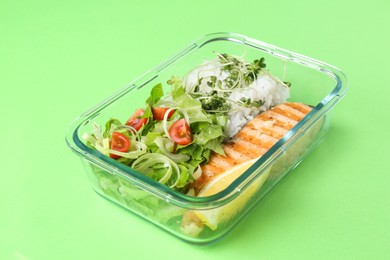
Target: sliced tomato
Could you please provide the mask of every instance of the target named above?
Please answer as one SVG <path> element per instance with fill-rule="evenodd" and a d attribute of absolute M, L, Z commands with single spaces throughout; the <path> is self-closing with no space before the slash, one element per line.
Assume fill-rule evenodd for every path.
<path fill-rule="evenodd" d="M 110 147 L 112 151 L 113 150 L 121 152 L 126 152 L 129 150 L 130 146 L 130 141 L 124 134 L 117 132 L 113 132 L 112 135 Z M 119 155 L 111 154 L 110 153 L 110 157 L 116 159 L 120 157 Z"/>
<path fill-rule="evenodd" d="M 167 110 L 169 110 L 169 108 L 163 107 L 153 107 L 152 109 L 153 117 L 155 120 L 159 120 L 160 121 L 164 119 L 164 116 Z M 168 117 L 166 118 L 170 118 L 175 111 L 173 109 L 168 113 Z"/>
<path fill-rule="evenodd" d="M 127 120 L 126 125 L 133 127 L 134 129 L 138 131 L 142 126 L 143 125 L 147 124 L 148 119 L 146 118 L 142 118 L 142 117 L 144 114 L 144 110 L 142 109 L 137 109 L 133 115 Z"/>
<path fill-rule="evenodd" d="M 170 138 L 176 143 L 182 145 L 186 145 L 191 143 L 193 139 L 192 133 L 190 127 L 183 117 L 182 118 L 174 122 L 168 131 Z"/>

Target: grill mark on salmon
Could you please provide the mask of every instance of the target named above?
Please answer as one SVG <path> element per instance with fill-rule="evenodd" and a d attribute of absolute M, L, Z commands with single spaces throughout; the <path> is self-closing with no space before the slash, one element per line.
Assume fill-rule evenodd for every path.
<path fill-rule="evenodd" d="M 301 104 L 303 103 L 286 102 L 285 105 L 289 106 L 301 112 L 301 113 L 308 114 L 310 111 L 311 113 L 312 107 L 305 105 Z"/>
<path fill-rule="evenodd" d="M 289 130 L 276 125 L 273 121 L 273 120 L 266 121 L 259 117 L 256 117 L 248 123 L 247 126 L 253 129 L 256 129 L 261 131 L 261 132 L 277 139 L 279 139 L 284 136 L 284 134 Z"/>
<path fill-rule="evenodd" d="M 216 166 L 210 163 L 207 164 L 202 166 L 202 173 L 201 177 L 196 180 L 196 184 L 203 186 L 207 179 L 212 176 L 216 175 L 216 173 L 221 172 L 222 172 L 226 169 L 219 167 L 221 166 Z"/>
<path fill-rule="evenodd" d="M 212 153 L 207 164 L 201 166 L 202 170 L 202 175 L 191 185 L 197 194 L 202 187 L 214 176 L 222 173 L 238 164 L 245 162 L 263 155 L 307 114 L 313 109 L 311 107 L 301 103 L 286 102 L 278 105 L 260 114 L 249 122 L 230 140 L 223 144 L 223 148 L 226 156 L 221 155 L 216 153 Z"/>
<path fill-rule="evenodd" d="M 223 170 L 224 170 L 228 169 L 233 166 L 233 163 L 231 162 L 231 158 L 225 157 L 223 155 L 217 154 L 212 154 L 214 155 L 210 157 L 208 164 L 211 165 L 216 166 L 214 167 L 219 168 Z"/>
<path fill-rule="evenodd" d="M 266 120 L 273 121 L 275 125 L 286 129 L 290 129 L 296 124 L 296 120 L 290 119 L 290 118 L 271 110 L 264 114 L 259 118 L 263 118 L 261 119 Z"/>
<path fill-rule="evenodd" d="M 293 105 L 290 103 L 287 104 L 285 103 L 278 105 L 273 108 L 273 111 L 277 113 L 288 117 L 294 120 L 299 121 L 308 113 L 306 113 L 300 111 L 306 111 L 306 109 Z"/>
<path fill-rule="evenodd" d="M 237 132 L 236 138 L 240 139 L 241 140 L 245 140 L 254 144 L 258 146 L 262 146 L 267 149 L 270 149 L 278 140 L 278 139 L 263 133 L 259 130 L 247 127 L 244 127 L 238 134 Z"/>
<path fill-rule="evenodd" d="M 240 152 L 243 153 L 251 159 L 252 159 L 256 158 L 264 154 L 268 149 L 265 148 L 261 146 L 256 145 L 252 142 L 247 141 L 242 139 L 236 138 L 235 137 L 234 144 L 234 148 Z"/>
<path fill-rule="evenodd" d="M 238 162 L 239 161 L 241 163 L 245 162 L 253 158 L 241 152 L 236 150 L 235 148 L 235 144 L 233 143 L 226 143 L 223 148 L 227 156 L 230 157 L 236 158 Z"/>

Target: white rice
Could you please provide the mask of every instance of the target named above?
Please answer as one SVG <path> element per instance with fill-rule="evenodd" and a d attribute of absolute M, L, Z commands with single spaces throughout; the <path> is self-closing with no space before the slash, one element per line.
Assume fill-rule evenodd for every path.
<path fill-rule="evenodd" d="M 240 107 L 237 105 L 233 105 L 233 110 L 229 113 L 229 117 L 226 128 L 225 133 L 228 138 L 232 137 L 248 122 L 261 112 L 268 110 L 271 107 L 281 103 L 285 102 L 290 95 L 289 90 L 286 86 L 281 83 L 277 82 L 274 78 L 266 74 L 262 74 L 250 85 L 245 89 L 240 91 L 234 92 L 230 95 L 230 98 L 237 101 L 243 97 L 250 98 L 254 100 L 261 100 L 265 103 L 261 107 L 257 108 L 253 107 L 249 108 L 245 107 Z"/>
<path fill-rule="evenodd" d="M 238 88 L 233 91 L 228 98 L 234 101 L 240 101 L 241 98 L 250 98 L 251 100 L 262 101 L 263 105 L 259 108 L 253 107 L 242 107 L 235 103 L 233 103 L 231 112 L 229 112 L 229 116 L 225 132 L 226 137 L 229 138 L 233 137 L 243 126 L 261 112 L 268 110 L 271 107 L 284 102 L 289 98 L 290 94 L 289 88 L 267 72 L 262 72 L 253 83 L 242 88 Z M 225 71 L 221 71 L 221 65 L 216 59 L 205 63 L 188 74 L 183 80 L 183 85 L 189 90 L 198 83 L 199 78 L 208 78 L 215 75 L 218 79 L 223 80 L 230 74 Z M 207 84 L 205 79 L 200 86 L 200 91 L 206 93 L 212 89 Z"/>

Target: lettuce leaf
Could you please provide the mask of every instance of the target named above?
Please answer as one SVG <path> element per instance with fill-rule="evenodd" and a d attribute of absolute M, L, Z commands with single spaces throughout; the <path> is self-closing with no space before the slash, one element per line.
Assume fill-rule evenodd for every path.
<path fill-rule="evenodd" d="M 147 107 L 145 108 L 143 118 L 149 118 L 153 116 L 152 109 L 153 106 L 164 96 L 163 87 L 161 83 L 160 83 L 156 85 L 152 88 L 149 98 L 146 101 Z"/>
<path fill-rule="evenodd" d="M 188 114 L 190 122 L 190 124 L 197 122 L 207 122 L 211 123 L 212 119 L 208 116 L 202 108 L 202 105 L 200 101 L 195 99 L 190 96 L 186 94 L 185 90 L 181 83 L 181 80 L 177 78 L 173 78 L 170 82 L 172 83 L 172 91 L 171 93 L 173 101 L 178 104 L 178 106 Z"/>
<path fill-rule="evenodd" d="M 111 118 L 106 122 L 105 127 L 105 131 L 103 133 L 103 137 L 106 138 L 111 138 L 111 134 L 112 134 L 114 128 L 122 125 L 122 124 L 119 120 L 114 118 Z"/>

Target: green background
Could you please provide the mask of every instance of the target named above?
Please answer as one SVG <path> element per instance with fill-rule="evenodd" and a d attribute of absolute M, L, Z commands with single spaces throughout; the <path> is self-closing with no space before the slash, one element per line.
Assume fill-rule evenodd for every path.
<path fill-rule="evenodd" d="M 0 182 L 0 259 L 255 259 L 390 259 L 390 161 L 389 157 L 390 99 L 389 49 L 390 5 L 389 0 L 374 0 L 366 2 L 337 0 L 321 1 L 304 0 L 300 1 L 279 0 L 273 1 L 210 1 L 206 0 L 190 1 L 90 1 L 85 0 L 53 1 L 44 0 L 30 1 L 0 0 L 0 109 L 1 113 L 0 144 L 1 171 Z M 134 78 L 185 46 L 201 35 L 219 31 L 228 31 L 243 34 L 336 65 L 346 73 L 351 83 L 346 97 L 335 107 L 331 127 L 325 139 L 294 172 L 277 185 L 240 224 L 219 243 L 204 247 L 186 244 L 145 221 L 97 196 L 90 188 L 79 158 L 67 148 L 64 138 L 66 129 L 75 117 L 125 85 Z"/>

